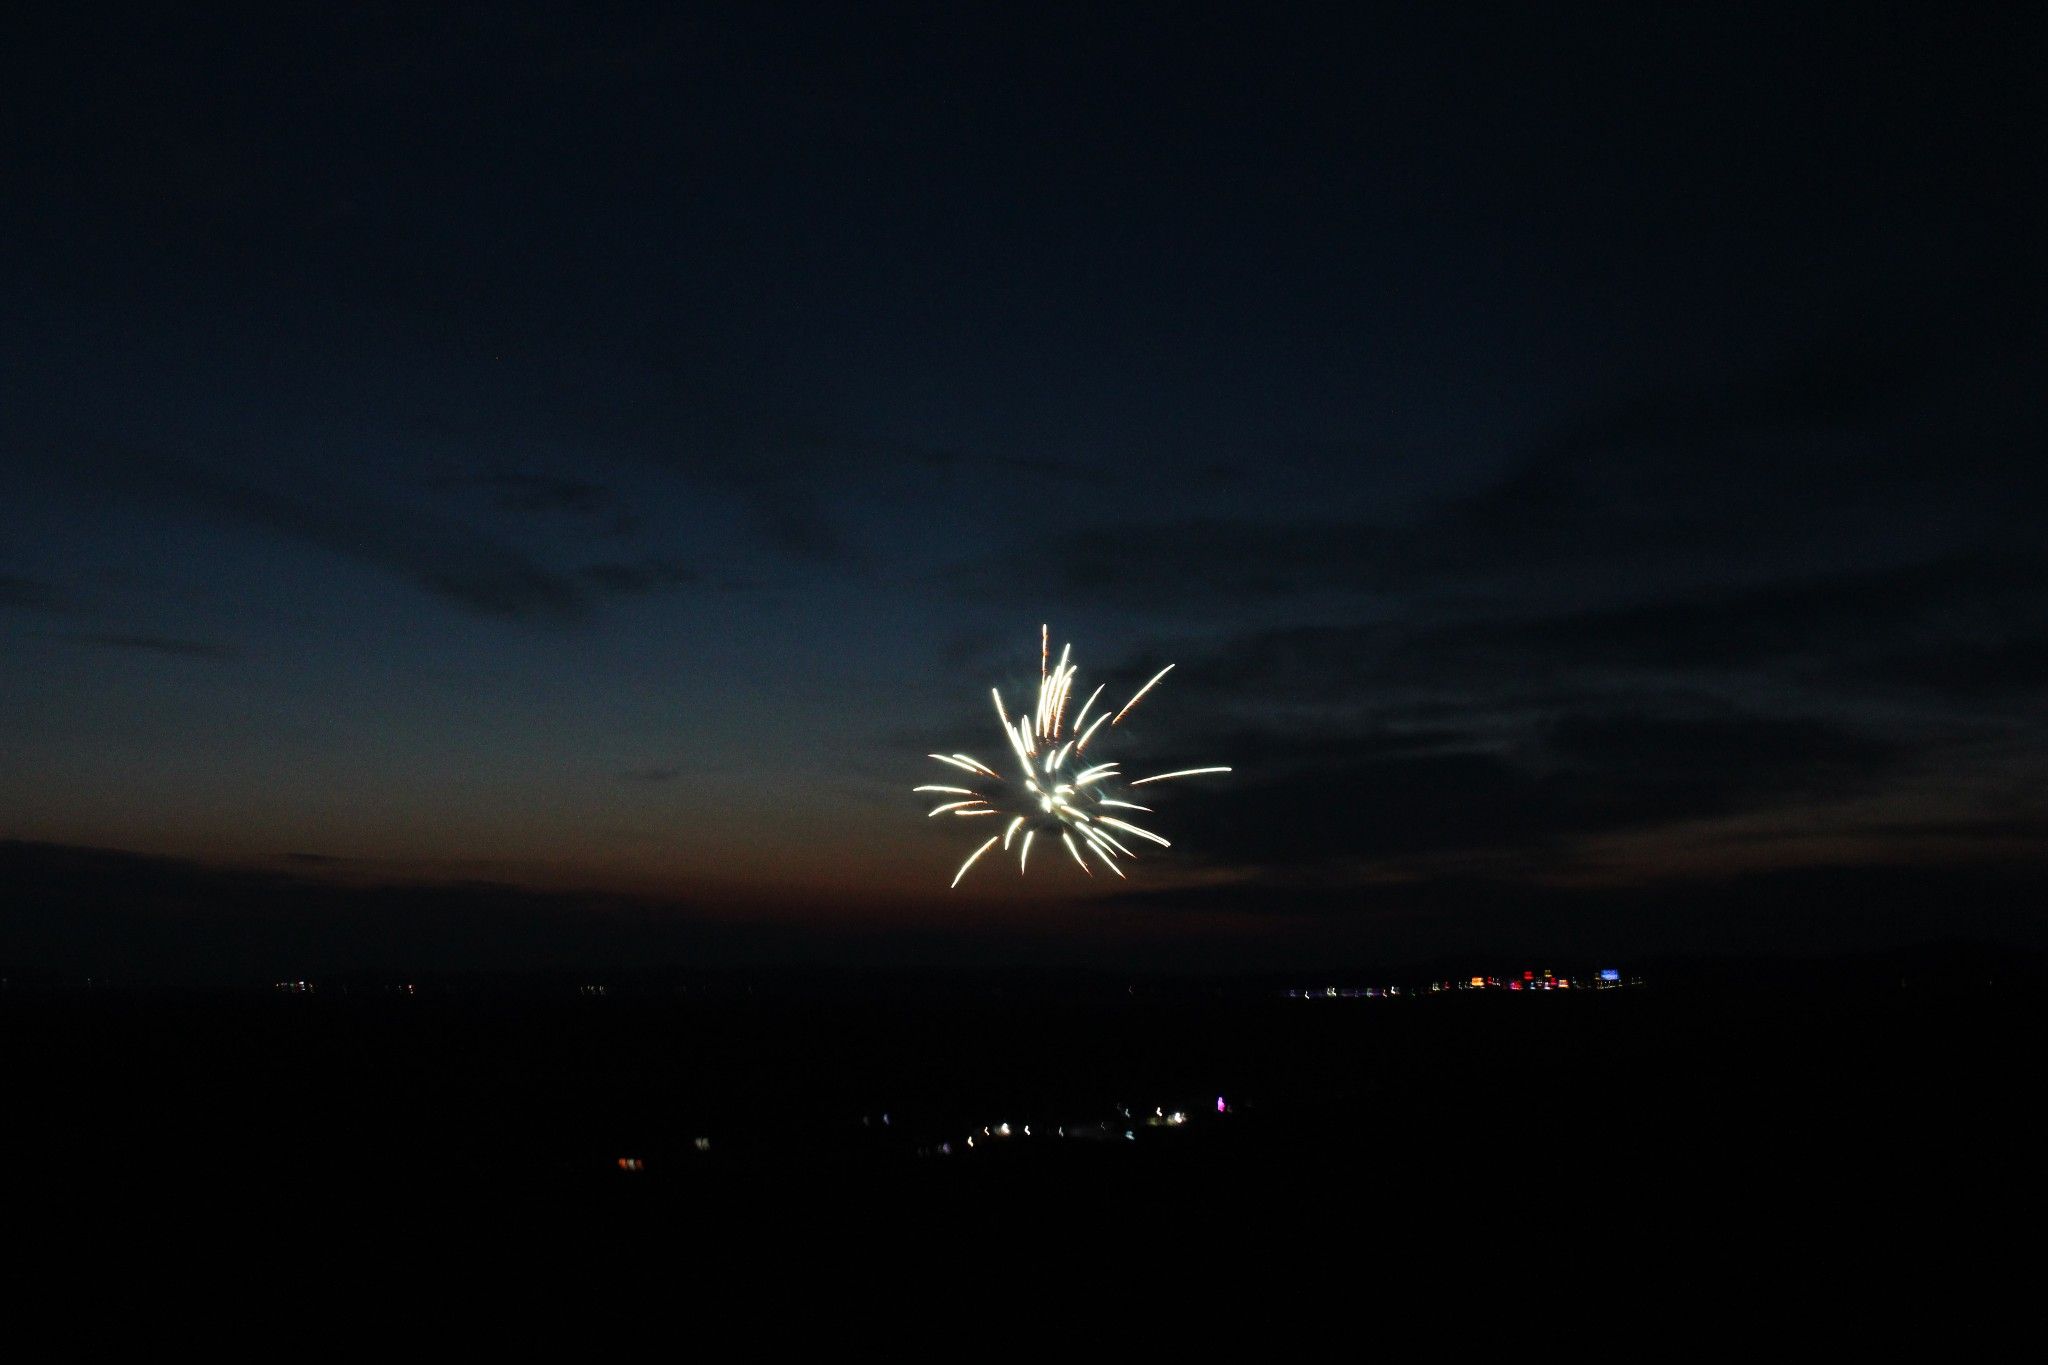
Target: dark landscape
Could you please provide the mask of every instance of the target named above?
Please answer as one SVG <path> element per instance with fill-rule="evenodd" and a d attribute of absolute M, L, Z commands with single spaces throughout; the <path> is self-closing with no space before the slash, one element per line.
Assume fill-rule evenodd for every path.
<path fill-rule="evenodd" d="M 1018 973 L 616 975 L 601 983 L 561 979 L 325 980 L 237 992 L 153 993 L 12 982 L 0 1004 L 0 1080 L 11 1100 L 9 1183 L 80 1188 L 197 1184 L 293 1199 L 339 1189 L 602 1190 L 612 1200 L 769 1205 L 825 1185 L 924 1198 L 1167 1194 L 1216 1211 L 1295 1211 L 1319 1223 L 1582 1227 L 1749 1212 L 1822 1221 L 1945 1207 L 1958 1219 L 2015 1207 L 2034 1188 L 2044 961 L 1953 947 L 1843 959 L 1666 962 L 1644 966 L 1603 990 L 1596 970 L 1558 975 L 1580 988 L 1472 986 L 1471 975 L 1367 984 L 1371 978 L 1156 980 Z"/>

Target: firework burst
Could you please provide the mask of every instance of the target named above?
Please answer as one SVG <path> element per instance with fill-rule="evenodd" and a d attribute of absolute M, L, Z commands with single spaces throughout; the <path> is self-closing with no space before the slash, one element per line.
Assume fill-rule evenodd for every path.
<path fill-rule="evenodd" d="M 1151 813 L 1151 807 L 1118 798 L 1117 792 L 1169 780 L 1231 771 L 1221 766 L 1182 769 L 1130 780 L 1098 751 L 1093 762 L 1084 762 L 1090 744 L 1106 724 L 1112 730 L 1171 670 L 1171 663 L 1138 688 L 1118 711 L 1093 711 L 1105 688 L 1097 686 L 1068 723 L 1067 714 L 1078 666 L 1071 662 L 1071 644 L 1064 646 L 1056 664 L 1050 659 L 1048 627 L 1042 627 L 1040 681 L 1033 709 L 1012 719 L 997 688 L 990 689 L 995 711 L 1015 764 L 1015 775 L 1006 779 L 996 769 L 965 753 L 927 755 L 974 778 L 973 786 L 928 784 L 913 790 L 948 798 L 929 812 L 929 817 L 1005 817 L 1004 830 L 980 843 L 961 865 L 951 883 L 955 888 L 980 858 L 1000 842 L 1005 853 L 1015 847 L 1021 874 L 1027 871 L 1033 840 L 1040 831 L 1057 838 L 1085 874 L 1094 875 L 1084 850 L 1119 877 L 1125 876 L 1118 860 L 1136 858 L 1125 837 L 1169 847 L 1169 840 L 1113 812 Z"/>

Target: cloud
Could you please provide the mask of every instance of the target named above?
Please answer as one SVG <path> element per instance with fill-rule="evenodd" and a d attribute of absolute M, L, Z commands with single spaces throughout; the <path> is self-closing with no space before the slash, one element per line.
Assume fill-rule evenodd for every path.
<path fill-rule="evenodd" d="M 904 452 L 858 437 L 823 414 L 815 394 L 797 391 L 768 364 L 747 364 L 675 342 L 665 335 L 585 360 L 583 366 L 557 364 L 530 373 L 526 390 L 532 426 L 561 440 L 663 470 L 737 500 L 756 528 L 787 558 L 803 564 L 845 567 L 862 557 L 822 489 L 831 479 L 856 479 L 871 469 L 902 464 Z M 443 423 L 481 440 L 494 433 L 466 430 L 464 418 Z"/>
<path fill-rule="evenodd" d="M 827 506 L 814 490 L 797 486 L 763 474 L 751 473 L 729 479 L 761 528 L 791 559 L 810 564 L 840 567 L 849 567 L 862 559 L 858 551 L 827 510 Z"/>
<path fill-rule="evenodd" d="M 608 510 L 614 501 L 611 492 L 602 485 L 582 480 L 544 475 L 499 472 L 462 479 L 437 480 L 437 487 L 472 486 L 488 491 L 500 506 L 516 512 L 600 514 Z"/>
<path fill-rule="evenodd" d="M 1898 545 L 1975 546 L 1987 530 L 2019 530 L 2013 500 L 2040 503 L 2048 487 L 2038 456 L 2048 401 L 2024 376 L 2037 370 L 2043 341 L 2038 319 L 1896 316 L 1826 336 L 1781 362 L 1697 384 L 1677 384 L 1605 407 L 1535 443 L 1509 478 L 1440 512 L 1423 530 L 1466 565 L 1629 561 L 1678 570 L 1705 548 L 1742 550 L 1751 565 L 1767 567 L 1860 556 Z"/>
<path fill-rule="evenodd" d="M 2048 812 L 2034 816 L 2008 818 L 1990 815 L 1972 819 L 1956 818 L 1852 821 L 1830 827 L 1831 834 L 1901 843 L 1995 844 L 2040 845 L 2040 852 L 2048 852 Z M 1770 844 L 1812 838 L 1812 831 L 1805 829 L 1741 830 L 1722 837 L 1726 843 Z"/>
<path fill-rule="evenodd" d="M 583 578 L 598 590 L 614 596 L 638 596 L 664 589 L 698 585 L 704 580 L 701 572 L 691 566 L 672 559 L 649 558 L 641 560 L 599 563 L 586 566 L 580 571 Z"/>
<path fill-rule="evenodd" d="M 1532 953 L 1542 962 L 1587 952 L 1624 960 L 1685 953 L 1840 952 L 1846 947 L 1967 940 L 2038 946 L 2048 943 L 2038 908 L 2048 891 L 2048 877 L 2038 861 L 1913 866 L 1871 862 L 1674 877 L 1643 885 L 1559 886 L 1480 876 L 1318 884 L 1260 880 L 1168 889 L 1123 888 L 1103 904 L 1141 911 L 1316 919 L 1319 967 L 1338 954 L 1374 963 L 1457 952 L 1461 962 L 1497 962 Z"/>
<path fill-rule="evenodd" d="M 2048 631 L 2033 629 L 2011 638 L 1942 643 L 1907 647 L 1874 660 L 1869 669 L 1870 678 L 1925 691 L 1937 697 L 1951 699 L 2048 694 Z"/>
<path fill-rule="evenodd" d="M 246 525 L 274 532 L 381 570 L 466 611 L 483 616 L 558 625 L 577 625 L 590 617 L 589 595 L 574 579 L 547 569 L 523 554 L 458 525 L 350 494 L 292 495 L 239 480 L 194 462 L 158 453 L 110 452 L 108 459 L 150 487 Z"/>
<path fill-rule="evenodd" d="M 619 774 L 622 780 L 639 783 L 663 783 L 671 781 L 680 775 L 681 768 L 673 766 L 657 766 L 630 770 Z"/>
<path fill-rule="evenodd" d="M 1789 578 L 1759 586 L 1678 594 L 1648 602 L 1491 625 L 1488 632 L 1502 651 L 1540 651 L 1582 662 L 1642 668 L 1735 669 L 1799 660 L 1813 667 L 1853 669 L 1867 659 L 1910 645 L 1943 646 L 1985 631 L 2001 633 L 2048 607 L 2048 556 L 2037 554 L 1959 554 L 1922 562 L 1817 576 Z"/>
<path fill-rule="evenodd" d="M 1843 696 L 1916 688 L 1930 708 L 1963 695 L 2030 692 L 2048 682 L 2040 621 L 2048 617 L 2048 555 L 1971 554 L 1875 569 L 1788 578 L 1756 586 L 1691 590 L 1613 606 L 1533 603 L 1507 613 L 1451 604 L 1413 609 L 1391 620 L 1255 629 L 1214 647 L 1176 682 L 1218 701 L 1263 694 L 1298 704 L 1384 706 L 1403 694 L 1465 701 L 1597 691 L 1620 684 L 1687 689 L 1744 676 L 1766 686 Z"/>
<path fill-rule="evenodd" d="M 96 647 L 139 652 L 164 656 L 224 661 L 236 658 L 235 652 L 229 647 L 213 643 L 150 635 L 104 634 L 77 633 L 57 635 L 49 637 Z"/>
<path fill-rule="evenodd" d="M 973 455 L 958 449 L 916 448 L 906 452 L 909 458 L 919 464 L 948 471 L 969 467 L 1000 470 L 1027 474 L 1048 479 L 1077 479 L 1100 476 L 1102 471 L 1093 470 L 1077 462 L 1053 457 L 1001 455 Z"/>
<path fill-rule="evenodd" d="M 2031 555 L 2048 502 L 2048 392 L 2037 382 L 2045 351 L 2039 320 L 2005 317 L 1965 329 L 1958 318 L 1901 316 L 1826 337 L 1788 357 L 1704 382 L 1681 382 L 1608 403 L 1529 442 L 1506 475 L 1482 490 L 1398 519 L 1230 516 L 1077 526 L 1034 539 L 1033 559 L 1061 577 L 1019 584 L 1010 545 L 945 573 L 946 581 L 975 597 L 1085 590 L 1115 582 L 1123 598 L 1163 614 L 1311 598 L 1368 606 L 1609 604 L 1889 568 L 1971 554 Z"/>
<path fill-rule="evenodd" d="M 1104 583 L 1115 583 L 1120 596 L 1166 616 L 1221 604 L 1247 604 L 1328 594 L 1352 598 L 1410 584 L 1400 553 L 1401 535 L 1383 527 L 1338 520 L 1253 521 L 1218 518 L 1200 518 L 1164 523 L 1086 525 L 1049 533 L 1028 559 L 1039 571 L 1018 575 L 1019 551 L 1006 545 L 979 559 L 946 569 L 937 580 L 972 597 L 1038 602 L 1050 594 L 1079 595 L 1097 593 Z"/>
<path fill-rule="evenodd" d="M 56 614 L 65 610 L 65 599 L 63 594 L 51 584 L 31 578 L 0 574 L 0 608 L 12 609 L 30 612 Z"/>
<path fill-rule="evenodd" d="M 1788 580 L 1745 590 L 1684 595 L 1613 610 L 1585 612 L 1500 626 L 1492 638 L 1497 654 L 1517 653 L 1580 666 L 1698 673 L 1746 671 L 1769 673 L 1841 695 L 1901 689 L 1918 693 L 1928 708 L 1958 708 L 1964 699 L 2027 694 L 2048 688 L 2048 633 L 2037 624 L 2048 617 L 2048 555 L 1972 554 L 1861 572 Z"/>
<path fill-rule="evenodd" d="M 2014 842 L 2011 822 L 2035 819 L 2032 808 L 1958 819 L 1944 831 L 1885 832 L 1824 815 L 1860 800 L 1916 799 L 1964 809 L 2012 786 L 2000 765 L 2044 746 L 2038 720 L 1985 705 L 2048 692 L 2048 558 L 2035 553 L 1968 553 L 1908 564 L 1687 593 L 1609 608 L 1530 603 L 1507 615 L 1483 606 L 1420 608 L 1377 622 L 1254 629 L 1183 652 L 1173 685 L 1189 716 L 1225 717 L 1244 729 L 1211 735 L 1172 759 L 1231 761 L 1239 772 L 1214 787 L 1193 783 L 1173 792 L 1172 824 L 1189 856 L 1270 876 L 1355 875 L 1363 868 L 1498 869 L 1503 858 L 1526 876 L 1566 869 L 1596 839 L 1715 821 L 1783 822 L 1794 809 L 1823 813 L 1829 839 L 1879 847 L 1892 838 L 1953 846 L 1973 829 L 1977 843 Z M 1792 842 L 1814 837 L 1808 820 L 1783 824 Z"/>
<path fill-rule="evenodd" d="M 1227 778 L 1160 789 L 1161 804 L 1191 857 L 1227 866 L 1291 872 L 1456 855 L 1518 854 L 1541 861 L 1567 859 L 1585 838 L 1863 794 L 1898 772 L 1912 751 L 1895 741 L 1826 721 L 1729 711 L 1586 710 L 1526 723 L 1505 733 L 1444 727 L 1414 731 L 1385 727 L 1344 734 L 1248 732 L 1205 739 L 1203 751 L 1227 756 L 1237 771 Z"/>
<path fill-rule="evenodd" d="M 328 880 L 342 868 L 322 854 L 288 856 L 300 870 L 240 869 L 107 849 L 0 840 L 0 881 L 9 888 L 9 914 L 0 917 L 0 959 L 48 973 L 111 974 L 131 980 L 273 981 L 282 976 L 341 970 L 556 969 L 566 962 L 599 960 L 619 965 L 656 960 L 687 961 L 731 938 L 690 918 L 686 907 L 597 894 L 536 892 L 494 884 Z"/>

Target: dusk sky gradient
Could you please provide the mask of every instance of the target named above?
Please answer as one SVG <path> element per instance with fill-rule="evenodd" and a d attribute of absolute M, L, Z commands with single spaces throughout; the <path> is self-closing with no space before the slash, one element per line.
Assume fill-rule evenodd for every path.
<path fill-rule="evenodd" d="M 1455 9 L 693 7 L 359 5 L 263 17 L 86 5 L 6 26 L 0 276 L 0 855 L 7 964 L 262 973 L 305 963 L 482 966 L 588 960 L 1070 961 L 1179 967 L 1490 951 L 1841 946 L 1944 933 L 2039 940 L 2048 869 L 2048 274 L 2040 263 L 2043 16 L 2024 7 L 1459 7 Z M 1041 621 L 1114 696 L 1179 662 L 1131 724 L 1133 753 L 1238 770 L 1158 803 L 1176 848 L 1117 885 L 998 868 L 943 892 L 972 839 L 923 816 L 928 749 L 1000 753 L 986 691 L 1035 685 Z"/>

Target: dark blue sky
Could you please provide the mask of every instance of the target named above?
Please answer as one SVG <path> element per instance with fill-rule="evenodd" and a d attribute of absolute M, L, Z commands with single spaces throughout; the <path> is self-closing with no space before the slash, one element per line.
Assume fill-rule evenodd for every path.
<path fill-rule="evenodd" d="M 2045 743 L 2048 277 L 2039 262 L 2040 15 L 1849 8 L 1325 10 L 644 8 L 510 4 L 251 18 L 88 6 L 8 32 L 0 379 L 0 837 L 47 928 L 85 898 L 169 904 L 150 930 L 20 931 L 15 959 L 136 956 L 220 886 L 252 905 L 319 899 L 341 958 L 383 952 L 383 897 L 501 884 L 532 953 L 587 951 L 586 892 L 669 904 L 641 951 L 971 954 L 1150 960 L 1416 952 L 1516 941 L 1664 946 L 1853 942 L 1909 932 L 2028 933 L 2048 835 Z M 1239 771 L 1163 814 L 1182 839 L 1130 889 L 991 879 L 941 899 L 963 836 L 920 818 L 925 749 L 994 748 L 985 690 L 1032 676 L 1042 620 L 1114 691 L 1178 660 L 1133 744 Z M 449 961 L 496 959 L 489 927 L 445 938 Z"/>

